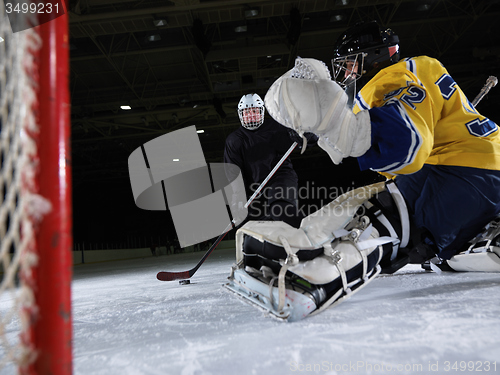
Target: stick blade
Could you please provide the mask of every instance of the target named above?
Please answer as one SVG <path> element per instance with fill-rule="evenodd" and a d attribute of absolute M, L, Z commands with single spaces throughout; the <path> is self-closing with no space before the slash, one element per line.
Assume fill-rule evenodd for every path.
<path fill-rule="evenodd" d="M 157 275 L 157 279 L 161 281 L 170 281 L 177 280 L 188 279 L 192 276 L 189 271 L 178 272 L 174 272 L 160 271 Z"/>

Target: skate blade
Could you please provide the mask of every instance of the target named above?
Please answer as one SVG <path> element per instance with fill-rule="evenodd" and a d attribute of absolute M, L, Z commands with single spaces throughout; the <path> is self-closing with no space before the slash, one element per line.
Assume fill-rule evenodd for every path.
<path fill-rule="evenodd" d="M 242 297 L 245 300 L 269 313 L 283 321 L 290 322 L 299 321 L 307 316 L 316 309 L 316 304 L 311 298 L 301 293 L 288 289 L 286 290 L 285 305 L 282 311 L 277 311 L 276 307 L 279 299 L 278 287 L 272 287 L 274 305 L 270 300 L 270 286 L 262 282 L 247 274 L 244 270 L 239 269 L 234 271 L 233 278 L 227 283 L 222 286 Z"/>

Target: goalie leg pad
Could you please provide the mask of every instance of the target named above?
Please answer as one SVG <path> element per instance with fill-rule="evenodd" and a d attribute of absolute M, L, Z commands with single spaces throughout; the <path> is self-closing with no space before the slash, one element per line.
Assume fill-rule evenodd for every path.
<path fill-rule="evenodd" d="M 358 189 L 345 194 L 320 210 L 323 216 L 315 215 L 304 219 L 300 229 L 293 228 L 282 222 L 249 222 L 237 232 L 237 262 L 227 287 L 279 317 L 291 317 L 289 321 L 301 318 L 308 314 L 314 314 L 346 299 L 376 277 L 380 271 L 379 264 L 384 254 L 383 245 L 399 242 L 397 238 L 386 236 L 381 237 L 366 215 L 357 215 L 358 210 L 364 202 L 384 186 L 376 184 L 377 189 L 373 186 L 361 188 L 365 195 Z M 290 289 L 306 296 L 305 299 L 291 294 Z M 297 306 L 299 312 L 294 314 L 295 305 L 308 305 L 306 310 Z M 249 284 L 255 289 L 255 293 L 246 290 Z M 346 203 L 354 204 L 351 208 L 347 209 Z M 342 212 L 335 209 L 339 207 L 343 207 Z M 329 218 L 328 214 L 336 213 Z"/>
<path fill-rule="evenodd" d="M 324 249 L 300 250 L 295 253 L 297 261 L 288 262 L 278 258 L 286 253 L 285 245 L 281 248 L 266 242 L 262 243 L 252 236 L 245 235 L 243 252 L 244 256 L 243 263 L 235 267 L 226 286 L 229 289 L 276 316 L 289 322 L 299 320 L 311 314 L 319 313 L 332 305 L 337 304 L 349 297 L 373 280 L 380 272 L 379 263 L 383 255 L 382 246 L 375 241 L 375 246 L 367 248 L 356 246 L 352 234 L 325 245 Z M 378 233 L 372 226 L 371 232 L 366 241 L 377 240 Z M 310 260 L 299 260 L 299 257 L 305 259 L 320 252 L 322 254 Z M 269 221 L 269 225 L 276 224 Z M 274 255 L 271 250 L 276 250 Z"/>
<path fill-rule="evenodd" d="M 500 247 L 493 247 L 492 251 L 462 254 L 458 254 L 447 261 L 448 264 L 453 270 L 463 272 L 467 271 L 470 272 L 500 272 Z"/>
<path fill-rule="evenodd" d="M 458 271 L 483 272 L 500 272 L 500 216 L 486 225 L 482 232 L 472 240 L 469 243 L 468 249 L 452 257 L 447 263 L 453 270 Z"/>

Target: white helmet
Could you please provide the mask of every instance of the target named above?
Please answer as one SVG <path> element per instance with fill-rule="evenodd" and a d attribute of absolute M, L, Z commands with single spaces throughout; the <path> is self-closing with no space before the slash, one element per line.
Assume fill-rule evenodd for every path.
<path fill-rule="evenodd" d="M 264 120 L 264 114 L 265 110 L 264 103 L 260 96 L 254 93 L 255 94 L 247 94 L 242 97 L 238 105 L 238 113 L 241 123 L 243 127 L 250 130 L 254 130 L 258 128 L 263 124 Z M 258 109 L 260 114 L 256 119 L 250 119 L 248 118 L 244 119 L 243 115 L 244 111 L 253 108 Z"/>

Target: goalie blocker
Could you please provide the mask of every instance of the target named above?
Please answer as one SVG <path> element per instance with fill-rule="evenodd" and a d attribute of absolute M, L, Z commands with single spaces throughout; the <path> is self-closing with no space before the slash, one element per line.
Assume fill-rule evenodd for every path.
<path fill-rule="evenodd" d="M 313 315 L 341 302 L 366 285 L 381 273 L 392 273 L 409 263 L 422 263 L 434 256 L 421 244 L 411 241 L 420 237 L 410 222 L 405 203 L 394 182 L 389 181 L 358 188 L 342 195 L 316 212 L 303 219 L 300 228 L 294 228 L 283 222 L 255 221 L 246 224 L 236 232 L 236 262 L 232 268 L 227 288 L 279 318 L 289 321 L 297 321 L 309 315 Z M 487 226 L 489 242 L 481 248 L 482 259 L 474 267 L 469 258 L 478 255 L 472 251 L 456 256 L 447 262 L 452 267 L 457 257 L 462 265 L 464 256 L 468 256 L 469 268 L 456 270 L 500 271 L 499 218 Z"/>

